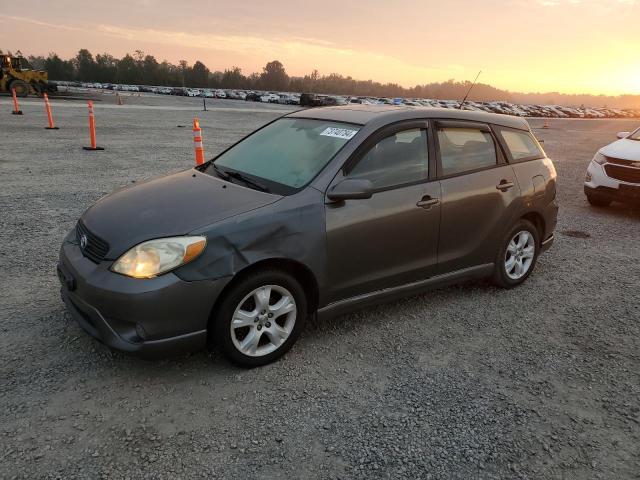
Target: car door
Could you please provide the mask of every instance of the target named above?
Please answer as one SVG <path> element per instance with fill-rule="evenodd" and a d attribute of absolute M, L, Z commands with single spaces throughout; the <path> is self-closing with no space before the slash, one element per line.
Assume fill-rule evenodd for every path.
<path fill-rule="evenodd" d="M 520 191 L 513 168 L 507 163 L 488 125 L 461 121 L 434 121 L 437 158 L 437 165 L 442 194 L 440 237 L 438 255 L 439 263 L 438 272 L 444 273 L 492 263 L 495 259 L 504 232 L 512 224 L 517 208 Z"/>
<path fill-rule="evenodd" d="M 371 198 L 336 202 L 326 201 L 329 302 L 335 301 L 429 277 L 436 273 L 438 232 L 440 219 L 440 185 L 435 179 L 433 152 L 429 156 L 428 122 L 413 122 L 394 126 L 378 132 L 368 139 L 351 158 L 329 188 L 346 178 L 370 180 L 374 188 Z"/>

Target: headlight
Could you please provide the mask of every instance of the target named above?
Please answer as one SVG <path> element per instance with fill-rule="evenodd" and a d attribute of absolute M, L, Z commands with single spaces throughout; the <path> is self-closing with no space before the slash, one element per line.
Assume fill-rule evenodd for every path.
<path fill-rule="evenodd" d="M 594 157 L 593 160 L 596 163 L 602 165 L 606 163 L 607 163 L 607 157 L 598 152 Z"/>
<path fill-rule="evenodd" d="M 192 236 L 188 237 L 174 237 L 158 239 L 144 242 L 132 248 L 119 258 L 111 267 L 112 271 L 135 278 L 151 278 L 167 272 L 191 261 L 201 254 L 206 245 L 206 238 L 201 236 Z"/>

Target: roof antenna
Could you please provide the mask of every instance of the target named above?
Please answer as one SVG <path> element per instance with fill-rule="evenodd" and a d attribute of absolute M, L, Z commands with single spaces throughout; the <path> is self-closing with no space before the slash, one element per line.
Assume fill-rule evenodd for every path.
<path fill-rule="evenodd" d="M 458 109 L 461 110 L 469 95 L 476 84 L 477 81 L 482 72 L 480 70 L 475 79 L 464 98 L 460 104 Z"/>

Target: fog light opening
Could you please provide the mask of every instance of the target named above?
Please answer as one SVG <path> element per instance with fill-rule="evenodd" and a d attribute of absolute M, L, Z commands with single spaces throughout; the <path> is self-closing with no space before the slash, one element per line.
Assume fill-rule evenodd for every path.
<path fill-rule="evenodd" d="M 147 338 L 147 334 L 143 327 L 139 324 L 136 323 L 135 326 L 136 333 L 140 340 L 145 341 Z"/>

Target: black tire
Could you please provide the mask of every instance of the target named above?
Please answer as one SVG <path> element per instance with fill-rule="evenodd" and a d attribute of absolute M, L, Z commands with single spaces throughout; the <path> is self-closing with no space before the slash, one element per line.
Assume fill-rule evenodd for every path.
<path fill-rule="evenodd" d="M 211 321 L 210 328 L 210 344 L 217 347 L 231 362 L 239 366 L 249 368 L 265 365 L 274 361 L 289 351 L 298 338 L 304 327 L 307 315 L 307 300 L 304 290 L 296 279 L 289 274 L 278 270 L 269 269 L 252 273 L 241 279 L 225 294 Z M 295 302 L 296 312 L 295 322 L 289 335 L 284 342 L 273 351 L 259 356 L 251 356 L 240 351 L 234 343 L 231 332 L 231 324 L 236 309 L 246 296 L 258 288 L 269 285 L 277 286 L 285 289 L 292 295 Z M 260 336 L 262 342 L 262 336 L 267 332 L 266 327 Z M 264 339 L 269 341 L 268 334 Z M 255 327 L 245 327 L 249 329 Z"/>
<path fill-rule="evenodd" d="M 612 200 L 598 196 L 591 195 L 587 195 L 587 199 L 590 205 L 599 208 L 605 208 L 609 206 L 612 202 Z"/>
<path fill-rule="evenodd" d="M 30 91 L 30 87 L 29 84 L 19 79 L 14 79 L 9 83 L 8 87 L 9 89 L 9 94 L 13 88 L 16 92 L 16 96 L 21 97 L 27 97 Z"/>
<path fill-rule="evenodd" d="M 47 85 L 43 82 L 35 82 L 31 84 L 34 91 L 35 91 L 38 96 L 43 96 L 43 94 L 47 92 Z"/>
<path fill-rule="evenodd" d="M 497 286 L 508 289 L 516 287 L 522 284 L 530 275 L 534 269 L 540 252 L 540 235 L 536 227 L 530 221 L 523 219 L 519 219 L 503 239 L 495 261 L 495 268 L 493 277 L 493 281 Z M 512 239 L 520 232 L 526 232 L 530 233 L 533 238 L 534 254 L 530 265 L 524 275 L 516 279 L 510 277 L 506 266 L 507 254 L 507 250 Z"/>

